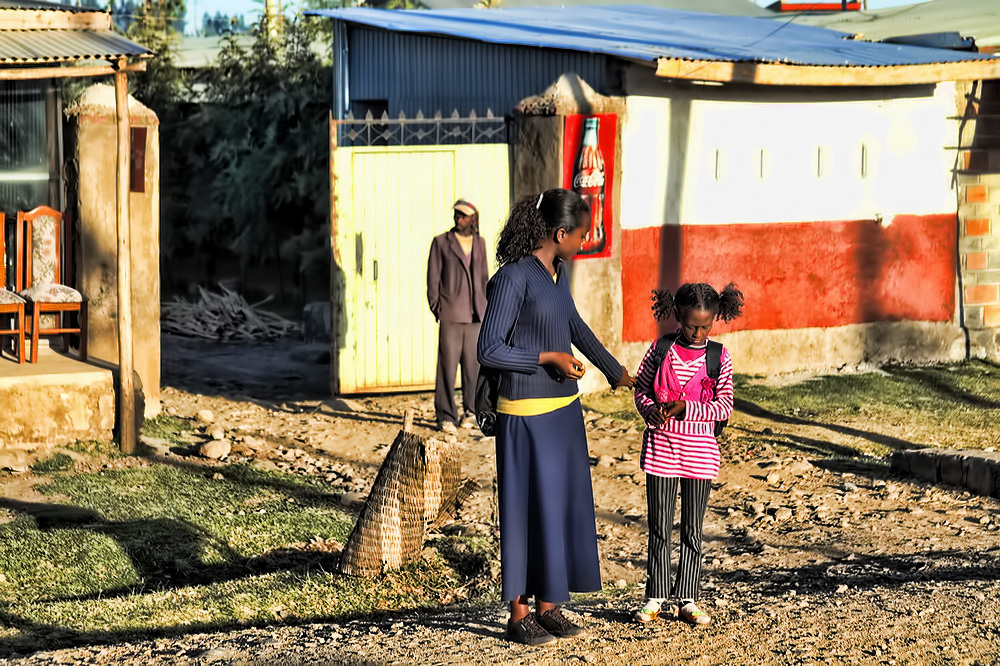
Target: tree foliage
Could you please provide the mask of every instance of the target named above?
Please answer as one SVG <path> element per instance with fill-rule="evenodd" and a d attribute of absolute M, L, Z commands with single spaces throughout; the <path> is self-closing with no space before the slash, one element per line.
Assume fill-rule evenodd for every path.
<path fill-rule="evenodd" d="M 204 71 L 197 80 L 161 78 L 159 86 L 148 86 L 136 94 L 159 99 L 152 105 L 161 118 L 161 251 L 168 266 L 172 257 L 196 255 L 209 261 L 216 256 L 235 256 L 243 267 L 292 263 L 302 275 L 311 271 L 325 279 L 329 260 L 328 221 L 328 112 L 333 90 L 330 69 L 321 54 L 329 51 L 329 41 L 320 34 L 320 21 L 300 18 L 283 22 L 280 31 L 267 31 L 266 19 L 250 28 L 251 41 L 228 34 L 215 66 Z"/>

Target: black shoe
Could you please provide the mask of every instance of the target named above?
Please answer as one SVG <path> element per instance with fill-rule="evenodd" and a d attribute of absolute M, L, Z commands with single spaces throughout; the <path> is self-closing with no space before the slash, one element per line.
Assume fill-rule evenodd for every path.
<path fill-rule="evenodd" d="M 541 646 L 557 641 L 556 637 L 545 630 L 536 620 L 534 614 L 530 613 L 523 618 L 515 622 L 508 622 L 505 634 L 506 639 L 513 642 L 531 646 Z"/>
<path fill-rule="evenodd" d="M 580 636 L 586 633 L 585 629 L 575 624 L 565 617 L 557 607 L 546 612 L 542 615 L 538 616 L 537 621 L 540 626 L 550 634 L 559 638 L 571 638 Z"/>

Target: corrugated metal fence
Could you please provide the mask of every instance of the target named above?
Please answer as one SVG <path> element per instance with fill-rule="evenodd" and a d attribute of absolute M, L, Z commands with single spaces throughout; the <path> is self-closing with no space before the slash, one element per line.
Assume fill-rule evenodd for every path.
<path fill-rule="evenodd" d="M 613 58 L 600 54 L 489 43 L 369 29 L 350 26 L 348 68 L 350 108 L 356 117 L 370 110 L 378 116 L 384 109 L 391 117 L 403 113 L 411 117 L 419 111 L 428 116 L 443 110 L 447 113 L 456 108 L 463 116 L 473 111 L 482 116 L 489 110 L 499 116 L 509 113 L 521 99 L 543 92 L 564 73 L 577 73 L 600 94 L 613 94 L 620 91 L 617 68 L 612 67 Z"/>

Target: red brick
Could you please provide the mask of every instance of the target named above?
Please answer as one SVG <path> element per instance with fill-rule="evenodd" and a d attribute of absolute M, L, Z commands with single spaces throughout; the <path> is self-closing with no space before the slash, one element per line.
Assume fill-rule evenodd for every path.
<path fill-rule="evenodd" d="M 966 203 L 986 203 L 988 191 L 986 186 L 982 185 L 977 185 L 975 186 L 969 186 L 966 190 Z"/>
<path fill-rule="evenodd" d="M 1000 305 L 992 305 L 984 307 L 984 323 L 986 327 L 993 328 L 1000 328 Z"/>
<path fill-rule="evenodd" d="M 966 270 L 985 270 L 988 266 L 988 254 L 984 252 L 975 252 L 966 254 Z"/>
<path fill-rule="evenodd" d="M 990 218 L 975 218 L 966 220 L 965 225 L 965 232 L 966 236 L 978 236 L 989 235 L 990 231 Z"/>
<path fill-rule="evenodd" d="M 968 304 L 992 304 L 1000 301 L 1000 285 L 994 284 L 984 284 L 980 285 L 971 285 L 965 287 L 965 299 Z"/>

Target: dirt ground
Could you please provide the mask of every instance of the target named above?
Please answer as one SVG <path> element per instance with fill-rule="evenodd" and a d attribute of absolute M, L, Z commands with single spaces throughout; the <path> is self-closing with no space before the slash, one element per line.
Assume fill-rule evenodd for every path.
<path fill-rule="evenodd" d="M 44 652 L 0 663 L 229 663 L 236 664 L 377 663 L 420 664 L 576 662 L 619 664 L 685 663 L 704 664 L 1000 664 L 1000 501 L 895 476 L 883 465 L 803 455 L 801 443 L 835 452 L 856 437 L 880 437 L 861 420 L 835 429 L 818 425 L 791 425 L 736 412 L 723 439 L 723 467 L 706 515 L 703 606 L 714 618 L 711 626 L 699 629 L 670 619 L 639 627 L 629 617 L 642 599 L 646 537 L 644 482 L 638 463 L 641 432 L 625 422 L 587 411 L 605 592 L 575 599 L 565 607 L 590 630 L 585 637 L 546 648 L 515 646 L 501 640 L 507 609 L 499 602 L 476 607 L 447 606 L 435 611 L 382 614 L 334 624 L 273 627 Z M 365 492 L 400 425 L 404 410 L 413 410 L 420 433 L 435 437 L 431 393 L 373 396 L 344 401 L 324 397 L 329 371 L 321 349 L 285 344 L 260 346 L 210 345 L 167 336 L 164 348 L 163 408 L 185 418 L 207 408 L 236 448 L 250 445 L 274 467 L 304 473 L 335 470 Z M 494 444 L 474 430 L 464 428 L 457 437 L 464 450 L 463 475 L 478 480 L 482 489 L 463 506 L 452 530 L 487 534 L 493 527 Z"/>

